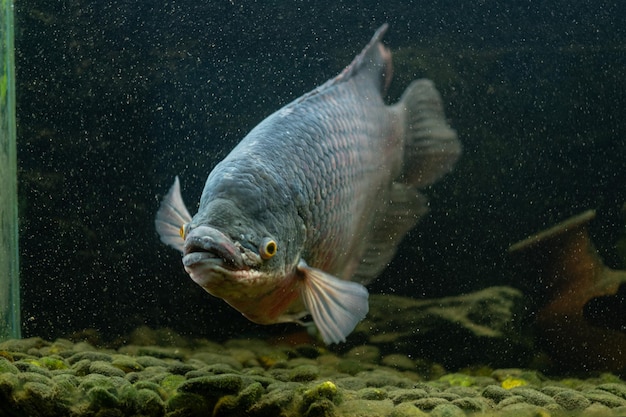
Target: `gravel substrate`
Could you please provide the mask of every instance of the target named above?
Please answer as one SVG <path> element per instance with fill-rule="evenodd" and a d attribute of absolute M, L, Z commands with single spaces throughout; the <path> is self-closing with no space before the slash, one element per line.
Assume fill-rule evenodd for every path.
<path fill-rule="evenodd" d="M 199 340 L 183 348 L 175 347 L 128 345 L 115 349 L 98 349 L 85 342 L 74 343 L 64 339 L 48 342 L 38 338 L 0 342 L 0 415 L 17 416 L 338 416 L 387 416 L 392 417 L 427 416 L 453 417 L 474 413 L 493 416 L 626 416 L 626 383 L 609 373 L 597 378 L 549 380 L 537 372 L 517 369 L 477 370 L 471 373 L 446 374 L 440 367 L 397 354 L 382 356 L 375 346 L 358 346 L 343 354 L 334 353 L 324 348 L 307 345 L 294 347 L 274 346 L 259 340 L 232 340 L 222 344 Z"/>

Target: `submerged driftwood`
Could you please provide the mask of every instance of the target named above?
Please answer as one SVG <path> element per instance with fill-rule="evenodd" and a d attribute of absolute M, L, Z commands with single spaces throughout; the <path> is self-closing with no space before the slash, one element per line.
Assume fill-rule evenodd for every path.
<path fill-rule="evenodd" d="M 589 236 L 588 225 L 595 216 L 595 211 L 590 210 L 565 221 L 547 230 L 530 237 L 511 246 L 509 251 L 516 261 L 517 272 L 528 282 L 544 286 L 549 299 L 539 310 L 536 322 L 544 347 L 550 354 L 553 361 L 563 369 L 574 370 L 620 370 L 626 368 L 626 334 L 607 325 L 591 321 L 585 313 L 591 301 L 598 298 L 617 294 L 622 284 L 626 283 L 626 271 L 613 270 L 605 265 L 599 256 Z"/>
<path fill-rule="evenodd" d="M 382 351 L 403 353 L 415 357 L 420 357 L 440 363 L 450 369 L 481 363 L 496 366 L 511 366 L 525 362 L 530 351 L 528 342 L 520 333 L 524 297 L 519 290 L 508 287 L 491 287 L 472 293 L 435 299 L 422 300 L 390 295 L 370 295 L 370 311 L 366 319 L 358 325 L 355 331 L 355 339 L 363 338 L 365 343 L 378 346 Z"/>

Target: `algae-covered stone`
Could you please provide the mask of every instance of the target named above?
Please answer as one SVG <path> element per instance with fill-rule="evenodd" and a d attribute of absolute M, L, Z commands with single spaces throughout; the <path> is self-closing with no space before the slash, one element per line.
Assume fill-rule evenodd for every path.
<path fill-rule="evenodd" d="M 215 401 L 212 401 L 210 405 L 202 395 L 180 392 L 169 398 L 166 404 L 166 410 L 168 415 L 183 416 L 199 416 L 210 415 L 212 414 Z"/>
<path fill-rule="evenodd" d="M 53 380 L 61 394 L 62 397 L 67 398 L 72 398 L 77 397 L 78 392 L 79 380 L 76 376 L 69 374 L 60 374 L 53 376 L 52 380 Z"/>
<path fill-rule="evenodd" d="M 345 378 L 340 378 L 336 380 L 336 384 L 340 387 L 344 389 L 353 391 L 357 391 L 361 389 L 366 388 L 366 383 L 363 379 L 356 377 L 343 377 Z"/>
<path fill-rule="evenodd" d="M 525 399 L 523 396 L 519 395 L 512 395 L 502 400 L 497 404 L 496 408 L 498 409 L 502 409 L 514 404 L 522 403 L 526 404 Z"/>
<path fill-rule="evenodd" d="M 585 397 L 591 401 L 602 404 L 610 408 L 618 407 L 622 406 L 626 406 L 626 401 L 622 398 L 607 391 L 598 389 L 594 389 L 583 393 Z"/>
<path fill-rule="evenodd" d="M 171 374 L 184 375 L 197 369 L 195 366 L 190 364 L 181 362 L 180 361 L 176 361 L 168 365 L 167 369 Z"/>
<path fill-rule="evenodd" d="M 414 405 L 420 409 L 426 411 L 432 411 L 436 407 L 443 404 L 447 404 L 450 402 L 444 398 L 432 397 L 423 398 L 418 400 L 414 402 Z"/>
<path fill-rule="evenodd" d="M 11 398 L 13 392 L 17 387 L 19 383 L 19 379 L 15 374 L 9 373 L 0 373 L 0 399 L 4 398 L 7 402 L 9 398 Z"/>
<path fill-rule="evenodd" d="M 462 409 L 451 403 L 446 404 L 439 404 L 431 411 L 430 416 L 433 417 L 465 417 L 465 413 Z"/>
<path fill-rule="evenodd" d="M 582 410 L 588 407 L 592 403 L 584 395 L 576 391 L 567 389 L 559 392 L 554 395 L 553 398 L 557 404 L 558 404 L 566 410 Z"/>
<path fill-rule="evenodd" d="M 12 352 L 19 352 L 26 353 L 32 349 L 39 349 L 50 344 L 39 337 L 31 337 L 33 338 L 17 339 L 11 339 L 1 342 L 0 343 L 0 350 Z"/>
<path fill-rule="evenodd" d="M 113 357 L 113 359 L 110 365 L 121 370 L 125 373 L 136 372 L 141 372 L 144 368 L 137 360 L 131 357 L 124 355 L 117 355 Z"/>
<path fill-rule="evenodd" d="M 70 357 L 73 352 L 74 345 L 69 339 L 58 338 L 48 346 L 42 347 L 40 351 L 42 355 L 60 355 L 65 358 Z"/>
<path fill-rule="evenodd" d="M 389 393 L 389 398 L 396 404 L 406 402 L 413 401 L 424 398 L 428 395 L 424 389 L 418 388 L 412 389 L 398 389 L 394 390 Z"/>
<path fill-rule="evenodd" d="M 22 389 L 27 395 L 30 399 L 34 401 L 35 399 L 47 401 L 51 400 L 54 394 L 54 384 L 46 384 L 38 382 L 26 382 L 22 387 Z"/>
<path fill-rule="evenodd" d="M 137 390 L 135 401 L 135 408 L 136 414 L 146 416 L 158 416 L 163 415 L 165 408 L 165 404 L 162 398 L 154 390 L 142 388 Z"/>
<path fill-rule="evenodd" d="M 413 386 L 414 382 L 395 371 L 390 369 L 381 368 L 375 370 L 361 373 L 357 375 L 366 381 L 367 386 L 379 387 L 392 386 L 403 388 L 408 388 Z"/>
<path fill-rule="evenodd" d="M 472 386 L 476 384 L 475 378 L 469 375 L 464 374 L 460 373 L 453 373 L 442 376 L 439 380 L 448 384 L 451 386 L 457 386 L 468 387 Z"/>
<path fill-rule="evenodd" d="M 112 376 L 123 377 L 127 374 L 124 371 L 112 365 L 111 363 L 103 361 L 95 361 L 90 364 L 89 368 L 89 372 L 103 375 L 108 376 Z"/>
<path fill-rule="evenodd" d="M 212 417 L 231 417 L 239 415 L 243 410 L 240 408 L 236 397 L 232 395 L 227 395 L 218 399 L 218 400 L 213 409 Z"/>
<path fill-rule="evenodd" d="M 230 356 L 237 361 L 243 366 L 246 367 L 260 365 L 256 358 L 256 354 L 252 350 L 248 349 L 240 348 L 232 348 L 228 350 Z"/>
<path fill-rule="evenodd" d="M 242 386 L 242 380 L 241 376 L 233 374 L 223 374 L 219 375 L 207 376 L 189 379 L 180 385 L 178 389 L 181 392 L 192 393 L 202 395 L 208 398 L 218 398 L 224 395 L 233 394 L 237 394 Z"/>
<path fill-rule="evenodd" d="M 479 391 L 475 388 L 473 387 L 457 386 L 453 386 L 446 389 L 445 392 L 450 393 L 457 395 L 461 397 L 476 397 L 480 395 Z"/>
<path fill-rule="evenodd" d="M 521 402 L 519 403 L 511 404 L 501 408 L 500 410 L 505 416 L 526 417 L 550 416 L 551 415 L 547 409 L 536 405 Z"/>
<path fill-rule="evenodd" d="M 321 399 L 311 404 L 308 408 L 304 413 L 304 417 L 336 417 L 335 406 L 331 400 L 325 399 Z"/>
<path fill-rule="evenodd" d="M 156 393 L 160 398 L 165 399 L 168 397 L 168 392 L 164 389 L 158 384 L 152 381 L 142 380 L 144 381 L 139 381 L 133 384 L 134 389 L 138 390 L 147 389 L 152 391 Z"/>
<path fill-rule="evenodd" d="M 284 363 L 288 360 L 288 356 L 285 352 L 273 350 L 268 348 L 258 353 L 257 360 L 261 365 L 261 366 L 267 369 L 270 368 L 275 367 L 277 364 Z"/>
<path fill-rule="evenodd" d="M 35 382 L 47 385 L 52 385 L 52 376 L 48 376 L 40 373 L 34 372 L 23 372 L 19 374 L 18 373 L 17 377 L 20 384 L 24 384 L 28 382 Z"/>
<path fill-rule="evenodd" d="M 245 410 L 249 409 L 251 406 L 261 398 L 265 391 L 261 383 L 257 382 L 253 382 L 241 390 L 237 399 L 237 402 L 242 409 Z"/>
<path fill-rule="evenodd" d="M 72 364 L 71 368 L 75 373 L 78 376 L 84 376 L 89 374 L 90 372 L 91 361 L 87 359 L 83 359 Z"/>
<path fill-rule="evenodd" d="M 276 381 L 268 376 L 259 375 L 255 374 L 247 374 L 245 378 L 245 380 L 251 381 L 258 382 L 264 387 L 268 387 L 271 384 L 275 382 Z"/>
<path fill-rule="evenodd" d="M 311 359 L 315 359 L 326 352 L 326 349 L 317 346 L 305 344 L 296 347 L 297 353 L 303 357 Z"/>
<path fill-rule="evenodd" d="M 509 391 L 497 385 L 488 385 L 483 389 L 482 394 L 483 397 L 493 400 L 496 404 L 499 403 L 506 398 L 511 397 L 513 394 Z"/>
<path fill-rule="evenodd" d="M 530 388 L 519 387 L 511 390 L 514 395 L 520 395 L 526 399 L 524 400 L 528 403 L 539 406 L 545 406 L 555 402 L 553 398 L 537 390 Z"/>
<path fill-rule="evenodd" d="M 123 378 L 115 377 L 107 377 L 103 375 L 99 374 L 90 374 L 81 379 L 79 387 L 83 392 L 87 392 L 93 388 L 100 388 L 108 390 L 112 392 L 117 392 L 117 389 L 131 384 Z"/>
<path fill-rule="evenodd" d="M 235 359 L 229 356 L 225 355 L 208 352 L 197 352 L 192 355 L 191 358 L 199 360 L 203 362 L 208 365 L 223 364 L 229 365 L 232 369 L 237 370 L 243 369 L 243 365 Z"/>
<path fill-rule="evenodd" d="M 25 373 L 27 372 L 32 373 L 38 373 L 46 376 L 47 377 L 52 377 L 52 373 L 46 368 L 41 365 L 37 360 L 33 359 L 23 359 L 14 363 L 20 372 Z"/>
<path fill-rule="evenodd" d="M 83 352 L 79 352 L 74 354 L 67 359 L 67 361 L 71 366 L 78 362 L 84 360 L 88 360 L 91 362 L 97 361 L 110 362 L 113 360 L 112 355 L 103 352 L 89 351 L 85 351 Z"/>
<path fill-rule="evenodd" d="M 286 369 L 272 369 L 268 372 L 271 377 L 278 381 L 285 382 L 290 381 L 291 374 L 290 370 Z"/>
<path fill-rule="evenodd" d="M 441 392 L 431 393 L 432 397 L 442 398 L 447 400 L 451 402 L 452 401 L 460 398 L 461 397 L 457 394 L 452 392 L 445 391 Z"/>
<path fill-rule="evenodd" d="M 289 380 L 296 382 L 306 382 L 315 380 L 319 375 L 319 370 L 317 366 L 311 365 L 300 365 L 289 371 Z"/>
<path fill-rule="evenodd" d="M 158 383 L 162 379 L 168 375 L 171 375 L 167 372 L 167 368 L 159 366 L 152 366 L 144 368 L 143 372 L 137 373 L 140 377 L 139 379 L 144 380 L 150 380 Z M 127 374 L 127 376 L 129 375 L 131 374 Z"/>
<path fill-rule="evenodd" d="M 626 399 L 626 385 L 622 383 L 606 383 L 604 384 L 599 385 L 596 387 L 599 391 L 600 390 L 606 391 L 623 399 Z"/>
<path fill-rule="evenodd" d="M 389 416 L 390 417 L 427 417 L 428 415 L 427 413 L 421 410 L 414 405 L 410 403 L 401 403 L 396 405 Z"/>
<path fill-rule="evenodd" d="M 388 398 L 388 394 L 386 390 L 379 388 L 369 387 L 360 390 L 356 393 L 359 398 L 367 400 L 383 400 Z"/>
<path fill-rule="evenodd" d="M 182 360 L 185 358 L 185 354 L 179 349 L 174 347 L 148 346 L 144 346 L 137 349 L 137 356 L 149 356 L 154 358 L 169 359 L 177 359 Z"/>
<path fill-rule="evenodd" d="M 184 374 L 188 379 L 211 375 L 228 374 L 234 374 L 240 372 L 231 366 L 231 365 L 223 363 L 215 363 L 217 364 L 205 365 L 200 368 L 195 368 Z"/>
<path fill-rule="evenodd" d="M 119 405 L 119 401 L 117 395 L 117 391 L 109 389 L 107 387 L 95 386 L 88 390 L 86 395 L 89 400 L 90 404 L 90 408 L 95 410 L 103 408 L 115 408 Z"/>
<path fill-rule="evenodd" d="M 338 372 L 339 372 L 354 376 L 360 372 L 365 371 L 367 368 L 364 363 L 356 359 L 346 358 L 348 359 L 343 359 L 339 361 L 336 367 Z"/>
<path fill-rule="evenodd" d="M 536 386 L 540 386 L 544 377 L 539 373 L 535 371 L 527 370 L 516 368 L 505 368 L 503 369 L 497 369 L 492 372 L 491 377 L 500 382 L 503 387 L 507 389 L 512 389 L 516 387 L 531 385 Z"/>
<path fill-rule="evenodd" d="M 611 409 L 605 405 L 600 403 L 593 403 L 585 409 L 583 413 L 584 417 L 602 417 L 614 415 Z M 619 413 L 616 417 L 623 417 Z"/>
<path fill-rule="evenodd" d="M 306 409 L 307 408 L 316 401 L 322 399 L 326 399 L 334 402 L 339 400 L 339 390 L 335 384 L 331 381 L 325 381 L 320 384 L 314 385 L 310 388 L 305 391 L 302 395 L 302 401 Z"/>
<path fill-rule="evenodd" d="M 279 416 L 284 415 L 284 411 L 291 408 L 295 394 L 292 389 L 275 389 L 277 390 L 270 391 L 257 402 L 249 408 L 249 414 L 261 416 Z"/>
<path fill-rule="evenodd" d="M 139 356 L 134 359 L 140 364 L 140 365 L 144 367 L 144 369 L 150 367 L 161 367 L 165 369 L 169 366 L 168 362 L 162 359 L 154 357 L 148 356 Z"/>
<path fill-rule="evenodd" d="M 32 359 L 25 359 L 19 362 L 23 363 L 27 363 L 30 365 L 29 369 L 33 370 L 37 368 L 43 368 L 47 370 L 62 370 L 68 368 L 67 364 L 61 359 L 57 357 L 45 356 L 40 358 Z M 35 372 L 41 372 L 40 370 Z M 47 373 L 45 374 L 52 375 Z"/>
<path fill-rule="evenodd" d="M 402 354 L 390 354 L 385 356 L 384 356 L 381 362 L 383 365 L 397 369 L 404 370 L 415 370 L 416 366 L 415 362 L 407 356 Z"/>
<path fill-rule="evenodd" d="M 47 384 L 29 381 L 23 384 L 22 388 L 13 396 L 13 408 L 15 415 L 24 416 L 42 416 L 65 415 L 69 413 L 64 404 L 53 400 L 56 392 L 54 384 Z M 7 406 L 4 402 L 3 406 Z"/>
<path fill-rule="evenodd" d="M 490 408 L 489 404 L 486 400 L 481 398 L 468 397 L 464 397 L 460 398 L 451 401 L 451 405 L 452 404 L 463 410 L 467 412 L 477 412 L 484 411 Z"/>
<path fill-rule="evenodd" d="M 180 375 L 168 375 L 162 379 L 159 383 L 161 387 L 166 393 L 171 394 L 184 382 L 186 381 L 186 378 Z"/>
<path fill-rule="evenodd" d="M 388 416 L 394 410 L 394 406 L 391 400 L 387 399 L 387 400 L 378 401 L 374 400 L 352 400 L 346 401 L 337 406 L 338 414 L 348 416 L 373 417 Z"/>
<path fill-rule="evenodd" d="M 9 373 L 16 374 L 20 372 L 18 368 L 9 361 L 6 359 L 2 357 L 0 357 L 0 374 L 7 373 Z"/>
<path fill-rule="evenodd" d="M 380 350 L 378 347 L 371 345 L 363 345 L 352 348 L 343 356 L 347 359 L 353 359 L 361 362 L 374 364 L 379 362 L 380 358 Z"/>

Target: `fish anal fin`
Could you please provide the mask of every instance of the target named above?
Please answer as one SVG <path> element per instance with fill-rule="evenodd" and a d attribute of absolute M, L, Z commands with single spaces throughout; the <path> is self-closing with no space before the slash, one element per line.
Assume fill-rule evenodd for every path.
<path fill-rule="evenodd" d="M 155 218 L 155 227 L 160 238 L 163 243 L 176 249 L 183 253 L 184 241 L 180 234 L 180 228 L 185 224 L 190 222 L 192 218 L 187 209 L 183 201 L 180 189 L 180 182 L 178 176 L 176 176 L 174 183 L 163 199 Z"/>
<path fill-rule="evenodd" d="M 366 315 L 368 311 L 368 293 L 365 287 L 358 283 L 342 280 L 318 269 L 308 266 L 302 259 L 298 265 L 298 272 L 302 279 L 300 287 L 301 297 L 307 309 L 310 313 L 322 338 L 326 344 L 337 343 L 345 341 L 347 336 Z"/>
<path fill-rule="evenodd" d="M 413 187 L 403 183 L 392 183 L 390 194 L 380 215 L 376 220 L 367 238 L 367 246 L 351 279 L 365 285 L 369 283 L 380 274 L 393 258 L 402 239 L 428 211 L 428 199 Z"/>
<path fill-rule="evenodd" d="M 451 170 L 461 154 L 461 146 L 456 133 L 446 122 L 441 98 L 432 81 L 425 79 L 419 79 L 410 84 L 405 91 L 400 101 L 395 106 L 396 111 L 404 112 L 405 151 L 403 181 L 416 187 L 421 188 L 432 184 Z"/>

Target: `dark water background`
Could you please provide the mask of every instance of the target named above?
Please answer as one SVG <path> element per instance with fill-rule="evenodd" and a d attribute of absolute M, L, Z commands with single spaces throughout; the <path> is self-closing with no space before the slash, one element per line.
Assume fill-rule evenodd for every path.
<path fill-rule="evenodd" d="M 388 99 L 394 102 L 412 78 L 433 78 L 442 94 L 450 122 L 458 132 L 465 151 L 454 172 L 426 192 L 431 196 L 432 214 L 407 236 L 394 262 L 370 288 L 372 293 L 385 292 L 422 298 L 457 294 L 501 283 L 531 290 L 539 283 L 513 281 L 505 251 L 510 244 L 591 207 L 599 211 L 592 229 L 594 241 L 609 266 L 626 267 L 613 246 L 625 229 L 620 211 L 626 199 L 626 2 L 591 1 L 392 1 L 380 2 L 326 1 L 171 1 L 31 0 L 17 3 L 18 131 L 22 300 L 25 336 L 53 338 L 92 327 L 111 340 L 141 325 L 168 326 L 186 334 L 214 337 L 280 329 L 253 325 L 220 300 L 211 297 L 189 279 L 182 268 L 179 254 L 160 243 L 152 223 L 160 200 L 177 174 L 181 177 L 184 199 L 194 213 L 208 172 L 254 126 L 273 111 L 337 74 L 360 50 L 383 22 L 391 23 L 385 41 L 394 55 L 395 77 Z"/>

